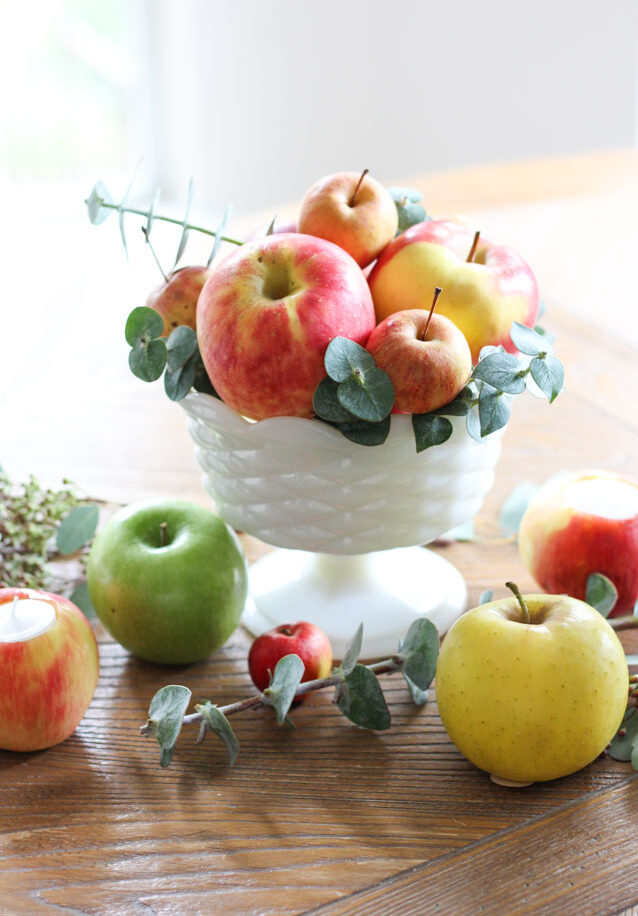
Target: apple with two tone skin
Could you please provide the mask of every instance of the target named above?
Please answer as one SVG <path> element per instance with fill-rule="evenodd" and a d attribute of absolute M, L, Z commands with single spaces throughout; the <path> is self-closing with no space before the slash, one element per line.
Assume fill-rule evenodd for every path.
<path fill-rule="evenodd" d="M 429 310 L 434 287 L 441 287 L 444 291 L 437 312 L 453 321 L 469 342 L 473 363 L 477 362 L 482 346 L 501 345 L 510 352 L 516 352 L 509 335 L 513 320 L 533 327 L 538 312 L 539 296 L 535 277 L 526 262 L 511 248 L 494 244 L 482 238 L 474 245 L 475 234 L 462 224 L 449 220 L 432 220 L 412 226 L 395 239 L 383 250 L 369 277 L 378 323 L 397 310 L 421 308 Z"/>
<path fill-rule="evenodd" d="M 584 600 L 589 574 L 599 573 L 608 577 L 616 588 L 618 596 L 610 617 L 630 613 L 638 600 L 638 481 L 619 474 L 598 470 L 581 470 L 553 477 L 533 496 L 522 518 L 518 538 L 521 558 L 540 587 L 551 592 L 562 592 Z"/>
<path fill-rule="evenodd" d="M 111 635 L 126 649 L 140 658 L 160 664 L 188 664 L 205 658 L 221 647 L 238 625 L 247 594 L 247 568 L 243 550 L 235 533 L 214 513 L 193 503 L 180 500 L 152 500 L 133 504 L 117 512 L 97 534 L 90 551 L 87 567 L 88 587 L 96 612 Z"/>
<path fill-rule="evenodd" d="M 416 414 L 432 411 L 452 401 L 466 385 L 472 370 L 470 349 L 464 336 L 452 322 L 443 316 L 419 309 L 395 312 L 375 327 L 368 340 L 366 348 L 374 358 L 376 365 L 389 375 L 395 390 L 394 411 Z"/>
<path fill-rule="evenodd" d="M 168 337 L 177 326 L 186 326 L 196 330 L 196 314 L 197 302 L 202 288 L 209 274 L 209 270 L 202 266 L 187 266 L 170 273 L 164 282 L 151 292 L 145 304 L 159 313 L 164 322 L 163 337 Z"/>
<path fill-rule="evenodd" d="M 613 738 L 625 713 L 628 691 L 628 671 L 623 647 L 608 622 L 588 604 L 564 595 L 522 595 L 530 620 L 526 623 L 522 606 L 515 597 L 500 599 L 472 609 L 457 619 L 443 640 L 436 668 L 436 695 L 440 716 L 451 740 L 472 763 L 491 774 L 494 781 L 507 784 L 523 784 L 554 779 L 576 772 L 594 760 Z"/>
<path fill-rule="evenodd" d="M 398 227 L 398 216 L 395 204 L 390 194 L 382 184 L 367 174 L 367 170 L 362 174 L 351 172 L 341 172 L 324 177 L 312 186 L 302 199 L 298 220 L 298 231 L 329 240 L 348 252 L 362 268 L 370 264 L 394 237 Z"/>
<path fill-rule="evenodd" d="M 289 654 L 297 654 L 305 666 L 301 682 L 327 677 L 332 669 L 332 651 L 330 642 L 325 632 L 311 622 L 302 622 L 282 624 L 262 634 L 253 641 L 249 652 L 248 663 L 251 679 L 260 692 L 268 687 L 277 662 L 283 657 Z M 295 701 L 299 702 L 304 698 L 303 694 Z"/>
<path fill-rule="evenodd" d="M 0 640 L 0 748 L 13 751 L 33 751 L 51 747 L 63 741 L 72 734 L 83 717 L 93 697 L 99 675 L 99 658 L 96 640 L 90 625 L 80 610 L 67 599 L 51 593 L 32 589 L 0 588 L 0 615 L 9 613 L 15 597 L 32 599 L 50 604 L 56 612 L 53 621 L 47 628 L 32 638 L 13 641 Z"/>
<path fill-rule="evenodd" d="M 329 241 L 298 233 L 274 235 L 244 245 L 229 254 L 214 268 L 199 297 L 197 313 L 197 333 L 201 356 L 213 386 L 223 401 L 238 413 L 257 420 L 277 416 L 313 417 L 313 395 L 316 387 L 325 376 L 324 353 L 332 338 L 342 335 L 364 346 L 375 323 L 374 309 L 367 284 L 359 267 L 347 253 Z"/>

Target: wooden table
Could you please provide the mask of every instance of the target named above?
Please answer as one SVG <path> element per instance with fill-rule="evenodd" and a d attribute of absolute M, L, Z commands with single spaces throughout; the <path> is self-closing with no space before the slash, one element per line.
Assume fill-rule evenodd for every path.
<path fill-rule="evenodd" d="M 0 752 L 0 914 L 59 914 L 337 914 L 522 913 L 619 914 L 638 904 L 638 784 L 629 765 L 602 758 L 571 777 L 517 791 L 497 786 L 462 758 L 444 734 L 433 697 L 423 709 L 413 707 L 398 676 L 384 679 L 393 722 L 391 731 L 373 735 L 350 726 L 324 694 L 315 694 L 294 714 L 297 730 L 278 729 L 265 709 L 233 718 L 241 753 L 232 770 L 214 737 L 196 747 L 194 731 L 182 733 L 172 767 L 161 770 L 154 741 L 138 736 L 152 694 L 166 682 L 187 683 L 195 696 L 223 704 L 252 694 L 245 667 L 249 638 L 241 629 L 208 662 L 185 668 L 161 668 L 133 659 L 98 627 L 102 671 L 95 698 L 77 732 L 61 746 L 31 755 Z M 553 407 L 529 397 L 519 398 L 506 436 L 496 484 L 480 515 L 478 540 L 439 548 L 466 576 L 471 602 L 488 586 L 500 596 L 509 577 L 532 589 L 513 544 L 498 537 L 497 514 L 506 495 L 522 480 L 540 482 L 558 469 L 597 466 L 636 474 L 638 443 L 636 332 L 634 319 L 636 280 L 626 253 L 635 251 L 638 156 L 631 151 L 417 178 L 433 213 L 462 209 L 526 253 L 538 273 L 548 309 L 546 324 L 558 334 L 558 351 L 567 366 L 567 389 Z M 62 291 L 53 289 L 47 303 L 32 301 L 29 316 L 8 318 L 11 334 L 31 332 L 28 348 L 4 350 L 2 463 L 15 478 L 34 472 L 46 481 L 69 475 L 91 496 L 123 502 L 150 495 L 181 495 L 206 504 L 179 408 L 167 402 L 160 390 L 128 378 L 121 338 L 122 319 L 134 302 L 120 291 L 118 309 L 105 307 L 124 279 L 110 264 L 97 284 L 92 272 L 104 254 L 89 246 L 77 300 L 65 302 L 70 320 L 55 324 Z M 246 537 L 249 558 L 266 548 Z M 16 376 L 27 354 L 31 371 Z M 606 288 L 604 304 L 594 293 Z"/>

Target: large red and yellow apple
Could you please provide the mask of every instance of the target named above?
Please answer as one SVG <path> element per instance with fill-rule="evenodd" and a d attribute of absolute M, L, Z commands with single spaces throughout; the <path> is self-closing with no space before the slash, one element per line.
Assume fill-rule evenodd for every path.
<path fill-rule="evenodd" d="M 287 415 L 309 417 L 313 416 L 313 393 L 319 382 L 325 377 L 324 352 L 333 337 L 344 336 L 364 346 L 375 323 L 374 309 L 368 286 L 360 268 L 345 251 L 329 241 L 298 233 L 274 235 L 245 244 L 225 257 L 213 270 L 200 295 L 197 312 L 197 332 L 201 355 L 212 384 L 223 401 L 242 415 L 255 419 Z"/>
<path fill-rule="evenodd" d="M 486 345 L 501 345 L 511 353 L 516 350 L 509 336 L 513 320 L 533 327 L 538 312 L 539 300 L 537 284 L 532 271 L 522 257 L 510 248 L 492 243 L 481 237 L 472 260 L 467 260 L 473 246 L 474 233 L 461 223 L 450 220 L 431 220 L 413 226 L 391 242 L 380 255 L 369 277 L 369 282 L 378 321 L 399 310 L 430 309 L 433 289 L 440 286 L 444 291 L 436 311 L 453 321 L 465 336 L 470 346 L 473 362 L 477 361 L 482 347 Z"/>
<path fill-rule="evenodd" d="M 426 413 L 447 404 L 456 397 L 468 381 L 472 370 L 471 353 L 465 337 L 450 320 L 441 315 L 427 313 L 419 308 L 394 313 L 375 327 L 368 340 L 366 348 L 374 358 L 377 366 L 387 372 L 393 384 L 395 392 L 394 407 L 396 411 L 411 413 Z"/>
<path fill-rule="evenodd" d="M 362 268 L 370 264 L 393 238 L 398 228 L 398 215 L 394 201 L 385 187 L 366 173 L 342 172 L 324 177 L 312 186 L 302 200 L 298 220 L 298 231 L 323 238 L 333 242 L 348 252 Z"/>
<path fill-rule="evenodd" d="M 598 470 L 579 470 L 550 479 L 532 498 L 522 518 L 519 533 L 519 548 L 522 559 L 541 588 L 553 592 L 563 592 L 584 600 L 588 576 L 597 572 L 608 577 L 616 588 L 618 596 L 610 617 L 630 613 L 638 599 L 638 481 L 619 474 Z"/>
<path fill-rule="evenodd" d="M 165 281 L 152 291 L 145 304 L 159 313 L 164 322 L 163 337 L 168 337 L 177 326 L 186 326 L 196 330 L 196 311 L 198 298 L 202 288 L 208 276 L 208 269 L 203 266 L 188 266 L 179 269 L 169 274 Z"/>
<path fill-rule="evenodd" d="M 13 751 L 32 751 L 52 747 L 70 736 L 86 712 L 95 690 L 99 671 L 99 660 L 96 640 L 90 625 L 80 610 L 67 599 L 47 592 L 29 589 L 3 588 L 0 592 L 0 748 Z"/>
<path fill-rule="evenodd" d="M 624 650 L 610 624 L 592 607 L 566 595 L 522 595 L 530 619 L 527 623 L 521 604 L 513 597 L 497 600 L 472 609 L 458 619 L 443 639 L 436 670 L 436 695 L 440 716 L 452 741 L 472 763 L 491 774 L 495 781 L 524 784 L 554 779 L 574 772 L 592 762 L 604 749 L 618 729 L 627 704 L 628 673 Z"/>

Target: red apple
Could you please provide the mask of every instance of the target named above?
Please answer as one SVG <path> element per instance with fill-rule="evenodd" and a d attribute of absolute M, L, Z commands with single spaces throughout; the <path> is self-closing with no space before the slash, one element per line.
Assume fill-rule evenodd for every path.
<path fill-rule="evenodd" d="M 251 647 L 248 658 L 248 665 L 251 678 L 258 690 L 263 691 L 269 684 L 277 662 L 287 654 L 297 654 L 304 664 L 304 673 L 301 682 L 327 677 L 332 670 L 332 649 L 327 635 L 317 626 L 307 621 L 288 624 L 283 624 L 257 637 Z"/>
<path fill-rule="evenodd" d="M 465 338 L 453 322 L 441 315 L 430 315 L 420 308 L 396 312 L 377 325 L 370 335 L 366 348 L 374 358 L 377 366 L 388 373 L 395 389 L 395 411 L 410 413 L 426 413 L 447 404 L 457 396 L 469 379 L 472 369 L 470 349 Z"/>
<path fill-rule="evenodd" d="M 285 415 L 313 417 L 313 392 L 325 376 L 324 353 L 329 342 L 336 336 L 345 336 L 364 346 L 375 323 L 374 310 L 368 287 L 361 270 L 349 255 L 331 242 L 301 234 L 280 234 L 245 244 L 230 254 L 214 268 L 200 295 L 197 312 L 197 331 L 201 355 L 212 384 L 223 401 L 242 415 L 256 419 Z"/>
<path fill-rule="evenodd" d="M 94 694 L 99 672 L 99 660 L 96 640 L 90 625 L 80 610 L 67 599 L 47 592 L 28 589 L 0 588 L 0 748 L 13 751 L 32 751 L 51 747 L 70 736 L 84 715 Z"/>
<path fill-rule="evenodd" d="M 587 579 L 591 573 L 600 573 L 609 578 L 617 589 L 618 597 L 610 616 L 630 613 L 638 599 L 638 481 L 615 473 L 597 470 L 580 470 L 551 479 L 533 496 L 523 516 L 519 531 L 519 548 L 523 561 L 539 585 L 548 592 L 561 592 L 580 599 L 585 599 Z"/>
<path fill-rule="evenodd" d="M 473 248 L 474 233 L 461 223 L 450 220 L 431 220 L 413 226 L 395 239 L 383 251 L 368 279 L 379 323 L 394 311 L 417 308 L 430 309 L 433 288 L 440 287 L 445 291 L 436 312 L 452 320 L 463 333 L 469 343 L 473 361 L 477 361 L 482 347 L 486 345 L 501 345 L 510 352 L 516 352 L 510 337 L 510 331 L 513 320 L 533 327 L 538 311 L 539 299 L 536 281 L 532 272 L 524 260 L 510 248 L 498 245 L 481 238 L 472 260 L 466 260 Z"/>
<path fill-rule="evenodd" d="M 398 216 L 395 204 L 391 196 L 381 183 L 364 173 L 363 177 L 356 172 L 341 172 L 324 177 L 309 189 L 302 201 L 298 221 L 298 228 L 300 232 L 330 240 L 348 252 L 362 268 L 371 263 L 394 237 L 398 226 Z"/>
<path fill-rule="evenodd" d="M 187 266 L 179 269 L 168 275 L 167 279 L 150 294 L 145 304 L 159 313 L 164 321 L 163 337 L 168 337 L 176 327 L 184 325 L 196 330 L 196 311 L 198 298 L 209 272 L 205 266 Z"/>

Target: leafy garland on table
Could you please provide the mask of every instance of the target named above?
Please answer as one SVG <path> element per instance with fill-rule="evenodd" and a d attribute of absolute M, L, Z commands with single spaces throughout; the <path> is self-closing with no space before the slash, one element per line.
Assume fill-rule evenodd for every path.
<path fill-rule="evenodd" d="M 512 397 L 527 390 L 552 402 L 563 388 L 564 367 L 553 354 L 552 341 L 542 328 L 531 328 L 514 321 L 510 336 L 520 355 L 511 354 L 502 347 L 483 347 L 468 384 L 454 400 L 433 412 L 411 415 L 417 453 L 444 442 L 452 436 L 453 426 L 449 417 L 465 415 L 468 434 L 478 441 L 506 425 L 510 418 Z M 394 395 L 392 383 L 386 372 L 375 365 L 374 358 L 363 347 L 346 338 L 336 337 L 329 345 L 325 354 L 326 375 L 314 392 L 313 405 L 317 419 L 331 424 L 351 441 L 368 446 L 383 444 L 389 434 Z M 130 347 L 129 366 L 135 376 L 146 382 L 157 381 L 164 373 L 164 385 L 167 396 L 174 401 L 182 400 L 192 389 L 218 397 L 204 368 L 195 331 L 185 326 L 178 327 L 165 339 L 163 319 L 152 308 L 141 306 L 133 309 L 126 322 L 125 337 Z M 230 211 L 228 206 L 216 231 L 188 223 L 193 193 L 193 180 L 188 185 L 186 213 L 182 221 L 155 214 L 158 192 L 147 210 L 125 206 L 132 180 L 120 204 L 116 204 L 104 184 L 98 181 L 85 201 L 90 221 L 97 226 L 113 212 L 117 212 L 122 242 L 127 252 L 124 213 L 145 217 L 146 223 L 142 230 L 148 245 L 154 220 L 180 225 L 182 230 L 174 264 L 174 269 L 183 255 L 190 230 L 214 236 L 214 244 L 207 262 L 209 268 L 223 240 L 239 246 L 242 242 L 224 234 Z M 398 236 L 409 227 L 430 218 L 420 203 L 421 193 L 412 189 L 398 187 L 389 189 L 398 211 Z M 273 230 L 274 218 L 267 233 Z"/>

